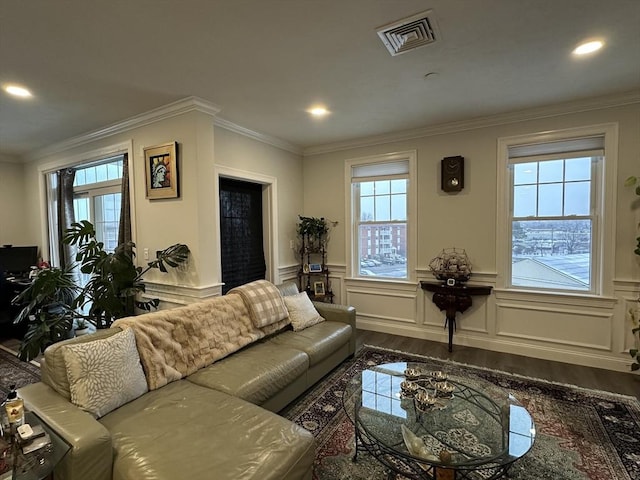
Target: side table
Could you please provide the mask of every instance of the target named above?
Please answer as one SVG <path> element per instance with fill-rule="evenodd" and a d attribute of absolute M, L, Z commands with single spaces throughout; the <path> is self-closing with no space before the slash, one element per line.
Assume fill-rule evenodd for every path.
<path fill-rule="evenodd" d="M 472 304 L 472 296 L 477 295 L 490 295 L 493 286 L 479 285 L 470 286 L 457 284 L 453 286 L 450 286 L 440 282 L 433 282 L 421 281 L 420 284 L 422 289 L 433 293 L 432 301 L 440 310 L 444 310 L 446 314 L 445 321 L 445 329 L 448 324 L 448 351 L 452 353 L 452 342 L 454 330 L 456 329 L 456 316 L 457 312 L 464 313 Z"/>
<path fill-rule="evenodd" d="M 0 480 L 40 480 L 49 479 L 55 467 L 70 449 L 70 445 L 65 442 L 57 433 L 44 422 L 33 412 L 27 411 L 25 415 L 25 421 L 31 425 L 41 425 L 52 441 L 49 447 L 45 447 L 28 454 L 23 454 L 19 447 L 14 446 L 13 469 L 0 475 Z"/>

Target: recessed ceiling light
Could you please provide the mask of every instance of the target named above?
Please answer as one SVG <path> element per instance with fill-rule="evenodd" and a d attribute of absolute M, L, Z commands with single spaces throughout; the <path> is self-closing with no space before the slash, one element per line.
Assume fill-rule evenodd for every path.
<path fill-rule="evenodd" d="M 596 41 L 592 41 L 586 42 L 580 45 L 573 50 L 573 54 L 578 55 L 584 55 L 595 52 L 595 51 L 599 50 L 603 47 L 604 43 L 598 40 Z"/>
<path fill-rule="evenodd" d="M 317 117 L 321 117 L 325 116 L 330 113 L 329 112 L 326 108 L 327 107 L 319 106 L 315 106 L 306 111 L 312 115 L 312 116 Z"/>
<path fill-rule="evenodd" d="M 32 95 L 30 91 L 26 88 L 16 85 L 7 85 L 3 87 L 5 91 L 11 95 L 24 98 L 32 97 Z"/>

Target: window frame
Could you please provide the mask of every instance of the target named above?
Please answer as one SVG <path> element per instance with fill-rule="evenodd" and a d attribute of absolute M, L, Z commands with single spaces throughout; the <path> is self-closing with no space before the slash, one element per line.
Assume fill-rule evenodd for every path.
<path fill-rule="evenodd" d="M 55 244 L 59 241 L 55 232 L 57 223 L 56 219 L 52 217 L 52 201 L 56 201 L 50 197 L 52 193 L 48 175 L 55 173 L 58 169 L 69 168 L 86 167 L 95 164 L 126 154 L 128 155 L 129 186 L 130 196 L 132 241 L 135 242 L 136 232 L 135 184 L 132 176 L 133 164 L 132 159 L 133 145 L 132 140 L 109 145 L 101 148 L 72 155 L 64 155 L 64 158 L 39 166 L 38 173 L 41 179 L 40 186 L 40 200 L 42 225 L 47 226 L 41 230 L 42 252 L 47 252 L 49 260 L 53 265 L 59 265 Z M 64 153 L 64 149 L 56 153 Z"/>
<path fill-rule="evenodd" d="M 613 279 L 615 236 L 615 212 L 618 127 L 616 123 L 605 124 L 498 138 L 496 262 L 497 269 L 496 290 L 569 296 L 573 297 L 590 296 L 598 297 L 611 296 L 613 291 Z M 604 149 L 604 156 L 597 166 L 591 187 L 597 193 L 591 195 L 593 202 L 591 206 L 592 214 L 594 210 L 597 223 L 593 228 L 591 251 L 591 290 L 561 289 L 512 285 L 512 269 L 513 169 L 509 166 L 513 163 L 509 157 L 509 149 L 521 146 L 561 142 L 597 136 L 603 137 Z M 562 158 L 563 153 L 551 155 L 555 158 Z M 550 157 L 540 155 L 539 160 Z"/>
<path fill-rule="evenodd" d="M 88 198 L 88 209 L 89 217 L 87 220 L 93 224 L 97 232 L 99 232 L 98 219 L 96 218 L 95 201 L 97 197 L 113 194 L 122 194 L 122 179 L 125 173 L 120 169 L 120 176 L 110 180 L 106 180 L 89 183 L 84 183 L 80 185 L 74 185 L 73 190 L 74 204 L 76 200 Z M 124 154 L 107 157 L 97 161 L 93 161 L 80 164 L 74 168 L 79 169 L 90 168 L 121 161 Z M 104 242 L 106 251 L 109 252 L 114 250 L 107 246 L 107 238 L 98 238 L 99 241 Z M 78 218 L 78 212 L 75 212 L 75 216 L 74 221 L 84 220 Z M 118 223 L 119 221 L 119 211 L 118 213 Z"/>
<path fill-rule="evenodd" d="M 345 215 L 348 227 L 345 231 L 346 251 L 347 255 L 346 274 L 348 278 L 368 281 L 415 282 L 416 275 L 415 271 L 417 236 L 417 224 L 416 220 L 417 206 L 417 150 L 411 150 L 350 159 L 345 162 L 345 195 L 348 200 L 345 204 L 346 208 Z M 406 278 L 375 276 L 361 276 L 359 268 L 359 245 L 360 239 L 359 235 L 360 217 L 359 197 L 355 193 L 352 180 L 352 169 L 358 166 L 401 162 L 405 160 L 408 164 L 408 173 L 401 176 L 407 179 L 407 187 L 406 191 L 407 199 L 405 228 L 406 242 L 406 264 L 407 274 Z M 395 175 L 380 175 L 380 179 L 388 179 Z M 387 224 L 404 223 L 391 221 L 381 223 Z M 375 177 L 365 177 L 365 181 L 373 179 Z M 374 239 L 373 235 L 368 238 L 370 242 Z M 366 222 L 374 224 L 381 222 Z M 396 174 L 394 178 L 399 178 Z"/>

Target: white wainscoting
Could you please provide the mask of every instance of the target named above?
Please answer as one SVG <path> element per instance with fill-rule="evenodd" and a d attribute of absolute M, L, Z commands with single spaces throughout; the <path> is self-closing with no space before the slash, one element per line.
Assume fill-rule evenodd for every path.
<path fill-rule="evenodd" d="M 640 306 L 637 302 L 640 280 L 615 280 L 614 295 L 609 298 L 598 298 L 575 295 L 544 295 L 493 289 L 490 296 L 473 296 L 473 307 L 457 316 L 457 330 L 454 335 L 454 349 L 459 345 L 620 371 L 629 371 L 630 359 L 627 350 L 636 344 L 631 332 L 632 325 L 625 316 L 627 309 Z M 448 333 L 444 326 L 444 314 L 432 302 L 432 293 L 421 290 L 419 280 L 433 281 L 433 277 L 425 271 L 420 270 L 418 282 L 399 282 L 379 280 L 346 278 L 344 265 L 329 265 L 331 286 L 335 296 L 334 303 L 353 305 L 357 310 L 357 328 L 447 343 Z M 221 295 L 222 285 L 190 286 L 147 282 L 147 290 L 143 298 L 160 298 L 160 309 L 171 308 Z M 279 268 L 280 282 L 297 281 L 298 265 L 288 265 Z M 470 284 L 495 286 L 495 273 L 474 273 Z"/>
<path fill-rule="evenodd" d="M 613 311 L 603 312 L 593 312 L 587 309 L 576 309 L 553 306 L 553 308 L 498 301 L 496 305 L 496 336 L 505 337 L 538 343 L 548 343 L 559 344 L 569 347 L 578 347 L 603 351 L 612 351 L 612 323 Z"/>
<path fill-rule="evenodd" d="M 454 335 L 454 345 L 463 345 L 514 354 L 621 371 L 629 371 L 630 360 L 628 349 L 634 345 L 630 322 L 625 317 L 626 309 L 636 305 L 640 283 L 634 280 L 614 281 L 614 296 L 605 298 L 576 295 L 544 295 L 527 292 L 517 292 L 494 289 L 489 297 L 473 296 L 473 307 L 457 316 L 457 329 Z M 444 326 L 444 314 L 432 302 L 432 293 L 424 291 L 419 287 L 419 280 L 433 281 L 433 277 L 419 270 L 420 277 L 417 283 L 406 282 L 402 283 L 344 278 L 346 302 L 356 307 L 358 328 L 442 342 L 448 342 L 448 333 Z M 470 284 L 495 286 L 496 273 L 474 273 Z"/>
<path fill-rule="evenodd" d="M 145 281 L 146 287 L 146 291 L 141 297 L 146 300 L 156 298 L 160 300 L 159 309 L 166 309 L 181 306 L 211 298 L 222 294 L 222 284 L 218 284 L 202 286 L 194 286 L 167 284 Z"/>

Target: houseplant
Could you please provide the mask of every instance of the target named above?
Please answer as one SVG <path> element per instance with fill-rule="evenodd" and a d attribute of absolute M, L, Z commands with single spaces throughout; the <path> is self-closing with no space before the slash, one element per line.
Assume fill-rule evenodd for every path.
<path fill-rule="evenodd" d="M 112 253 L 105 251 L 103 243 L 96 240 L 94 226 L 88 221 L 74 223 L 65 233 L 63 242 L 77 247 L 76 259 L 80 272 L 91 275 L 88 283 L 83 287 L 77 285 L 73 268 L 50 268 L 39 271 L 32 284 L 17 297 L 13 302 L 24 306 L 14 321 L 18 323 L 28 320 L 28 329 L 23 339 L 19 354 L 21 359 L 29 361 L 51 344 L 68 337 L 75 320 L 76 325 L 83 321 L 91 323 L 97 328 L 109 328 L 115 319 L 133 315 L 136 308 L 148 311 L 159 306 L 159 299 L 142 301 L 137 299 L 138 294 L 146 292 L 142 276 L 152 268 L 166 273 L 169 268 L 175 268 L 187 262 L 190 248 L 182 244 L 175 244 L 159 252 L 156 259 L 147 263 L 145 268 L 135 265 L 135 244 L 131 242 L 119 245 Z"/>
<path fill-rule="evenodd" d="M 327 221 L 323 217 L 319 218 L 315 217 L 309 217 L 299 216 L 299 222 L 297 226 L 297 231 L 299 235 L 306 235 L 312 238 L 316 239 L 321 237 L 327 234 L 329 229 Z"/>
<path fill-rule="evenodd" d="M 325 247 L 328 240 L 328 233 L 331 225 L 335 226 L 338 222 L 329 222 L 323 217 L 307 217 L 298 215 L 299 221 L 297 225 L 297 231 L 300 241 L 300 253 L 304 258 L 304 255 L 310 252 L 319 252 Z"/>
<path fill-rule="evenodd" d="M 72 268 L 46 268 L 38 271 L 31 284 L 14 299 L 12 303 L 23 306 L 14 321 L 15 325 L 27 321 L 28 326 L 19 349 L 19 357 L 23 360 L 30 360 L 36 357 L 48 346 L 67 337 L 77 314 L 73 306 L 74 301 L 80 290 L 74 279 Z"/>
<path fill-rule="evenodd" d="M 89 333 L 90 333 L 89 323 L 88 323 L 86 319 L 82 318 L 78 318 L 75 322 L 74 332 L 76 337 L 85 335 Z"/>
<path fill-rule="evenodd" d="M 91 275 L 90 280 L 80 291 L 74 302 L 74 307 L 79 309 L 88 308 L 87 319 L 99 329 L 110 327 L 114 320 L 135 314 L 135 307 L 148 311 L 158 306 L 159 299 L 143 301 L 137 299 L 138 294 L 146 292 L 146 288 L 142 278 L 145 273 L 152 269 L 158 269 L 164 273 L 185 263 L 189 257 L 189 248 L 183 244 L 175 244 L 159 252 L 156 259 L 148 263 L 145 268 L 134 265 L 135 243 L 129 242 L 118 245 L 113 253 L 107 253 L 102 242 L 97 241 L 94 227 L 89 221 L 74 222 L 66 231 L 62 241 L 77 247 L 76 260 L 79 264 L 82 273 Z"/>
<path fill-rule="evenodd" d="M 639 338 L 640 334 L 640 293 L 637 301 L 638 305 L 629 309 L 627 313 L 627 317 L 633 324 L 632 332 L 635 340 L 635 348 L 630 349 L 630 355 L 632 359 L 631 371 L 635 371 L 640 369 L 640 342 Z M 625 184 L 626 187 L 635 187 L 635 192 L 636 196 L 640 197 L 640 177 L 632 176 L 626 179 Z M 636 238 L 637 244 L 634 253 L 640 257 L 640 236 Z M 634 206 L 638 207 L 638 202 L 634 202 Z M 640 224 L 636 227 L 640 228 Z"/>

